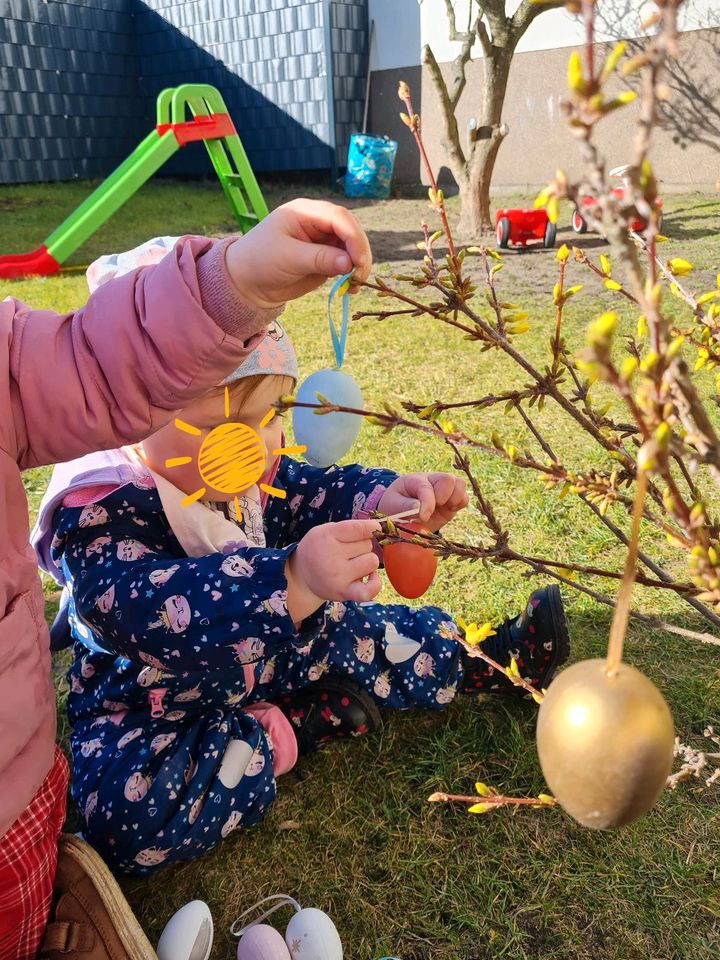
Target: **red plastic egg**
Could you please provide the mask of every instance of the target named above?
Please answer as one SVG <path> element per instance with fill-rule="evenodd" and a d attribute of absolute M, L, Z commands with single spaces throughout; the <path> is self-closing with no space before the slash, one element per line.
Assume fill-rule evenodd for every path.
<path fill-rule="evenodd" d="M 415 544 L 399 542 L 383 546 L 383 563 L 389 580 L 396 592 L 406 599 L 416 599 L 425 593 L 433 581 L 437 567 L 437 557 L 432 550 Z M 428 533 L 418 522 L 403 522 L 403 526 L 407 527 L 408 531 L 398 529 L 398 533 L 405 539 L 411 538 L 414 532 Z"/>

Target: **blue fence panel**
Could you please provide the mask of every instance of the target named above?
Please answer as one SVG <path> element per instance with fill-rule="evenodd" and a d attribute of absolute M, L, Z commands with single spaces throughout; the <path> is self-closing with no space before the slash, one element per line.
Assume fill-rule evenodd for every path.
<path fill-rule="evenodd" d="M 254 167 L 260 171 L 328 169 L 344 161 L 351 134 L 359 129 L 362 117 L 367 51 L 367 0 L 109 0 L 0 0 L 0 137 L 4 143 L 0 172 L 0 182 L 17 182 L 106 175 L 123 160 L 154 124 L 154 101 L 159 90 L 185 82 L 206 82 L 220 88 Z M 206 174 L 211 170 L 202 144 L 183 149 L 167 166 L 167 173 Z"/>

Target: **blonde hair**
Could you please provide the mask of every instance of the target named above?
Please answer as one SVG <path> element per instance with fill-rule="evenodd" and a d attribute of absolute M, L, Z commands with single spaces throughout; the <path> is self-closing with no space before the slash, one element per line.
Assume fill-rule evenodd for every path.
<path fill-rule="evenodd" d="M 293 393 L 295 386 L 295 379 L 287 375 L 273 374 L 252 374 L 226 384 L 229 392 L 231 408 L 231 417 L 235 419 L 241 419 L 242 408 L 259 388 L 270 379 L 277 388 L 280 395 Z M 221 385 L 210 391 L 209 396 L 224 396 L 226 385 Z"/>

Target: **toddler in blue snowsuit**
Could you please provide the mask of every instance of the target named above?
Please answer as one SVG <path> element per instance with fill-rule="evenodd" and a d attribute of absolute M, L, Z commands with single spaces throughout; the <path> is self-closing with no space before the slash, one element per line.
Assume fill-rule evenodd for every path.
<path fill-rule="evenodd" d="M 274 402 L 294 389 L 298 368 L 289 338 L 276 321 L 262 342 L 220 389 L 185 409 L 177 421 L 135 447 L 94 455 L 56 468 L 42 506 L 34 541 L 41 565 L 66 587 L 75 658 L 68 675 L 74 798 L 84 818 L 83 834 L 116 870 L 144 874 L 162 864 L 195 858 L 237 827 L 258 822 L 276 795 L 276 778 L 294 766 L 298 756 L 334 739 L 358 737 L 379 725 L 378 707 L 441 709 L 457 693 L 515 690 L 481 660 L 469 658 L 453 636 L 459 630 L 449 614 L 434 606 L 383 605 L 372 602 L 379 589 L 378 550 L 371 537 L 380 525 L 366 517 L 374 509 L 388 515 L 419 502 L 425 527 L 437 530 L 468 503 L 464 482 L 446 473 L 405 475 L 356 465 L 315 468 L 277 452 L 283 448 L 282 417 L 268 415 Z M 567 636 L 559 593 L 554 587 L 534 592 L 520 619 L 506 621 L 483 647 L 503 665 L 515 654 L 524 677 L 543 687 L 567 654 Z M 200 470 L 200 450 L 210 431 L 228 420 L 249 425 L 263 441 L 265 472 L 237 498 L 208 489 L 208 469 Z"/>

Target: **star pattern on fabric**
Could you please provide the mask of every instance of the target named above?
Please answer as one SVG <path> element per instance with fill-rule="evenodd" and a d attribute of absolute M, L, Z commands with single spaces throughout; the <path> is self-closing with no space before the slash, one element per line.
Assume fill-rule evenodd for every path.
<path fill-rule="evenodd" d="M 236 556 L 253 558 L 250 575 L 233 577 L 219 568 L 232 554 L 187 559 L 169 529 L 155 490 L 133 490 L 103 499 L 112 514 L 106 528 L 109 540 L 87 557 L 86 545 L 106 530 L 78 530 L 76 508 L 61 508 L 59 529 L 70 574 L 96 577 L 90 603 L 115 588 L 115 600 L 102 600 L 109 609 L 92 611 L 97 633 L 73 617 L 77 642 L 68 701 L 74 762 L 73 794 L 81 811 L 88 809 L 84 832 L 115 868 L 141 875 L 172 862 L 187 860 L 212 847 L 237 826 L 257 824 L 276 796 L 272 750 L 257 719 L 245 708 L 307 685 L 310 668 L 325 663 L 328 674 L 352 677 L 380 706 L 403 709 L 413 706 L 442 709 L 434 694 L 442 687 L 461 686 L 456 642 L 443 636 L 439 624 L 452 618 L 438 608 L 374 604 L 363 607 L 349 602 L 323 605 L 291 638 L 277 626 L 287 614 L 274 612 L 271 594 L 278 589 L 287 549 L 317 524 L 352 516 L 354 496 L 393 481 L 392 472 L 351 466 L 319 470 L 283 457 L 274 483 L 287 491 L 288 499 L 268 498 L 262 518 L 267 548 L 239 548 Z M 418 640 L 419 650 L 433 659 L 437 676 L 414 682 L 414 655 L 399 663 L 387 658 L 385 637 L 388 621 L 403 636 Z M 224 784 L 223 762 L 230 765 L 232 740 L 263 756 L 264 767 L 253 775 L 243 774 L 232 788 Z M 150 544 L 158 557 L 156 565 L 147 554 L 125 562 L 117 557 L 117 541 L 130 539 L 131 522 L 134 542 Z M 169 597 L 186 595 L 188 626 L 176 633 L 167 627 L 178 614 L 163 607 Z M 360 636 L 374 639 L 373 662 L 360 662 L 353 651 Z M 162 717 L 150 717 L 149 693 L 162 691 Z M 302 492 L 291 536 L 288 501 Z M 97 738 L 101 747 L 90 757 L 81 756 L 81 744 Z M 115 617 L 123 590 L 123 615 L 134 618 L 130 624 Z M 306 505 L 325 488 L 325 501 L 311 509 Z M 128 506 L 148 525 L 135 529 Z M 153 628 L 137 619 L 147 609 Z M 190 814 L 199 796 L 206 797 L 202 808 Z M 131 545 L 125 549 L 130 556 L 141 551 Z M 246 666 L 255 678 L 249 689 Z M 258 679 L 273 660 L 264 682 Z M 95 563 L 103 561 L 102 578 Z"/>

